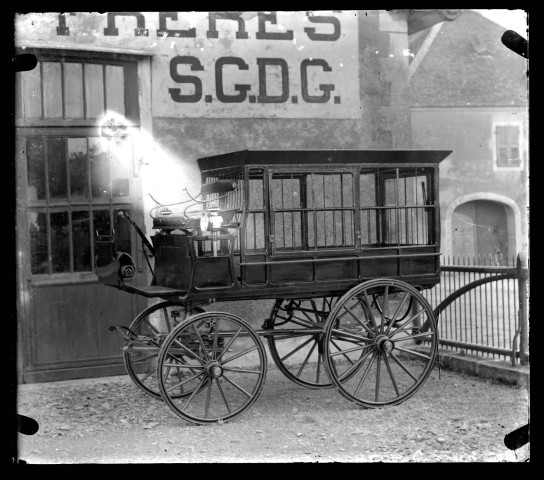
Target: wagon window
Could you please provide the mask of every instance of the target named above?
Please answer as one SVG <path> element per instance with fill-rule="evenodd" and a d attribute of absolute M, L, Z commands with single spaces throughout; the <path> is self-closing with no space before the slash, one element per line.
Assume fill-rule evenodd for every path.
<path fill-rule="evenodd" d="M 248 212 L 246 224 L 246 251 L 251 252 L 261 252 L 265 251 L 265 212 L 263 174 L 263 169 L 255 169 L 249 171 Z"/>
<path fill-rule="evenodd" d="M 367 245 L 423 245 L 433 243 L 432 232 L 432 224 L 435 214 L 433 191 L 431 180 L 434 170 L 429 168 L 390 168 L 386 169 L 366 169 L 360 172 L 360 212 L 362 235 L 362 244 Z"/>
<path fill-rule="evenodd" d="M 354 206 L 353 185 L 353 177 L 351 173 L 331 172 L 329 173 L 274 173 L 271 182 L 271 209 L 273 213 L 275 247 L 278 251 L 301 250 L 315 250 L 331 248 L 354 247 L 353 210 Z"/>

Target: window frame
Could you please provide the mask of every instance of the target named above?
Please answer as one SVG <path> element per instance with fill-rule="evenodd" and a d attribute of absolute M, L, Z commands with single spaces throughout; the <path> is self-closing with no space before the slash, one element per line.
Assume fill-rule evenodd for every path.
<path fill-rule="evenodd" d="M 147 56 L 121 54 L 105 52 L 86 52 L 28 48 L 17 49 L 16 53 L 34 53 L 38 58 L 38 62 L 51 61 L 56 62 L 97 63 L 103 65 L 123 65 L 124 69 L 125 114 L 130 117 L 127 123 L 126 135 L 131 137 L 133 154 L 128 163 L 129 195 L 122 197 L 113 197 L 111 191 L 107 198 L 96 198 L 92 197 L 90 176 L 87 180 L 88 195 L 86 199 L 70 199 L 70 180 L 67 176 L 67 189 L 66 198 L 59 201 L 51 201 L 47 192 L 44 199 L 28 200 L 28 166 L 25 152 L 28 138 L 41 138 L 45 145 L 48 137 L 60 137 L 65 139 L 66 153 L 64 159 L 68 163 L 68 139 L 73 138 L 103 137 L 96 119 L 68 119 L 64 118 L 46 119 L 23 119 L 24 111 L 22 107 L 22 78 L 19 74 L 16 80 L 16 104 L 15 131 L 21 163 L 19 173 L 22 183 L 22 188 L 19 194 L 21 205 L 24 209 L 20 230 L 29 255 L 28 274 L 32 285 L 45 285 L 87 283 L 96 283 L 98 278 L 94 270 L 95 236 L 93 232 L 94 211 L 108 211 L 111 228 L 115 228 L 115 212 L 120 209 L 129 210 L 132 216 L 136 213 L 138 197 L 134 182 L 137 175 L 136 154 L 136 134 L 140 132 L 138 81 L 139 62 Z M 28 211 L 45 212 L 47 221 L 48 273 L 32 273 L 30 260 L 31 246 Z M 54 273 L 51 255 L 51 236 L 50 213 L 57 211 L 67 211 L 69 230 L 68 236 L 69 262 L 69 272 Z M 73 212 L 88 211 L 90 251 L 90 270 L 80 271 L 73 271 L 75 267 L 72 220 Z M 131 228 L 131 255 L 137 255 L 137 241 L 136 234 Z M 87 178 L 90 172 L 89 152 L 87 148 Z M 47 173 L 44 166 L 44 176 L 47 184 Z"/>
<path fill-rule="evenodd" d="M 523 125 L 518 122 L 501 122 L 493 124 L 493 163 L 495 171 L 518 171 L 523 170 L 524 161 L 523 157 L 524 157 L 522 148 L 523 130 Z M 508 165 L 500 165 L 500 149 L 502 148 L 506 147 L 508 158 L 510 155 L 512 148 L 517 148 L 519 154 L 518 163 L 517 165 L 511 163 L 513 159 L 509 158 L 507 159 Z M 507 140 L 505 145 L 499 145 L 499 136 L 498 129 L 501 128 L 507 128 Z M 510 142 L 510 128 L 516 128 L 518 132 L 517 139 L 517 143 Z"/>

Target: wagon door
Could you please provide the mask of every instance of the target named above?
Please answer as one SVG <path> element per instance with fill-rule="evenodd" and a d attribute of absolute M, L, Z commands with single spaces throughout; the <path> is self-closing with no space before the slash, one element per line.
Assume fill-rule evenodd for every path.
<path fill-rule="evenodd" d="M 143 302 L 136 297 L 98 283 L 95 273 L 95 233 L 110 234 L 113 228 L 122 229 L 119 212 L 128 213 L 138 223 L 143 224 L 141 192 L 134 157 L 136 136 L 139 130 L 136 62 L 103 57 L 56 56 L 43 52 L 38 55 L 38 65 L 34 70 L 17 74 L 17 228 L 19 352 L 19 368 L 24 382 L 56 380 L 122 373 L 120 340 L 107 329 L 112 324 L 128 325 L 137 312 L 144 307 Z M 131 282 L 136 285 L 145 285 L 146 275 L 136 236 L 132 231 L 125 246 L 136 262 L 137 274 Z M 101 121 L 105 111 L 116 112 L 107 123 Z"/>

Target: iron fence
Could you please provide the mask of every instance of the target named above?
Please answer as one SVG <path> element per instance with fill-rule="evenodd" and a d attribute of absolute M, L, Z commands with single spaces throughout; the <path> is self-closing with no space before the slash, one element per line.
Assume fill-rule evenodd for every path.
<path fill-rule="evenodd" d="M 528 268 L 525 256 L 520 254 L 512 258 L 506 258 L 501 255 L 457 256 L 446 256 L 441 258 L 441 282 L 433 288 L 423 292 L 435 311 L 438 321 L 438 329 L 441 348 L 493 359 L 510 359 L 513 366 L 518 362 L 523 365 L 528 364 L 529 358 L 528 325 Z"/>

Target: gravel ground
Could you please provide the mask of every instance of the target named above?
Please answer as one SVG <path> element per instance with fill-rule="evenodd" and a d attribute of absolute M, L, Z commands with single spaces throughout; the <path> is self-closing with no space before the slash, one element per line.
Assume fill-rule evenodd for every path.
<path fill-rule="evenodd" d="M 503 443 L 506 434 L 528 423 L 529 397 L 527 389 L 435 369 L 418 393 L 401 405 L 379 409 L 363 409 L 345 399 L 334 389 L 310 390 L 289 381 L 273 366 L 269 366 L 266 382 L 260 396 L 252 407 L 231 422 L 202 426 L 193 425 L 176 416 L 162 401 L 149 397 L 136 387 L 128 376 L 21 385 L 18 390 L 18 413 L 36 419 L 41 427 L 34 436 L 18 435 L 19 458 L 30 464 L 93 463 L 207 463 L 376 462 L 523 462 L 529 458 L 529 443 L 515 451 L 508 450 Z"/>

